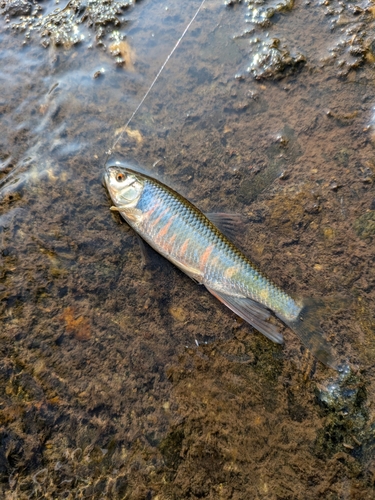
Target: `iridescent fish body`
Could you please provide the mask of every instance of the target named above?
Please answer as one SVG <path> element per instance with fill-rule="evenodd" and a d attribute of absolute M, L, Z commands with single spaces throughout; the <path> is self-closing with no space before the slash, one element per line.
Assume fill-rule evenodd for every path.
<path fill-rule="evenodd" d="M 313 307 L 296 301 L 267 278 L 213 223 L 210 219 L 191 203 L 176 192 L 156 179 L 119 165 L 107 167 L 105 178 L 106 185 L 114 205 L 111 209 L 118 211 L 128 223 L 148 244 L 199 283 L 204 285 L 217 298 L 233 311 L 274 342 L 283 343 L 283 337 L 274 324 L 269 321 L 271 311 L 294 331 L 309 350 L 323 363 L 336 369 L 337 364 L 330 345 L 323 337 L 316 319 Z"/>

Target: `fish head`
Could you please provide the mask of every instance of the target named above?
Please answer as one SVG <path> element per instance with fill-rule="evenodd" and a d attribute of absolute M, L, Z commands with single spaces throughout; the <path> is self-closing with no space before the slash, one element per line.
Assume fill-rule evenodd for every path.
<path fill-rule="evenodd" d="M 115 206 L 122 209 L 131 208 L 136 206 L 141 196 L 144 186 L 144 182 L 141 175 L 139 175 L 135 172 L 125 167 L 117 165 L 107 167 L 104 178 L 107 189 Z"/>

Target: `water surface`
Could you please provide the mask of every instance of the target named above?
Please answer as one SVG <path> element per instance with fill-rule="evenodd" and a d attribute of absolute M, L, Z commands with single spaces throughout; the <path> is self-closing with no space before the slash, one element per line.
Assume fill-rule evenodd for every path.
<path fill-rule="evenodd" d="M 113 21 L 89 25 L 102 14 L 99 1 L 87 7 L 71 1 L 67 9 L 71 31 L 42 32 L 45 17 L 63 4 L 40 2 L 42 10 L 3 15 L 1 31 L 1 75 L 0 194 L 1 404 L 0 487 L 7 498 L 306 499 L 372 498 L 374 477 L 375 287 L 373 242 L 375 233 L 374 151 L 374 50 L 370 38 L 374 15 L 370 4 L 243 2 L 220 3 L 208 0 L 131 125 L 129 134 L 122 130 L 200 3 L 191 2 L 183 8 L 172 1 L 146 1 L 138 3 L 106 3 Z M 239 212 L 247 217 L 246 231 L 238 236 L 238 245 L 278 284 L 291 294 L 323 299 L 327 304 L 324 330 L 349 369 L 337 374 L 313 360 L 290 330 L 284 329 L 285 346 L 276 346 L 245 324 L 187 277 L 160 259 L 143 267 L 136 237 L 109 208 L 110 203 L 101 181 L 107 151 L 112 148 L 112 157 L 136 164 L 182 193 L 204 211 Z M 197 347 L 196 338 L 211 341 Z M 123 134 L 116 147 L 112 147 L 121 130 Z"/>

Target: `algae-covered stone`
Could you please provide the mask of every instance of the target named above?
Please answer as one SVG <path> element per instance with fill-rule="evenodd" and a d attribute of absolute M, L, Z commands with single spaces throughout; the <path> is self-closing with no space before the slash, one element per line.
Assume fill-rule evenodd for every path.
<path fill-rule="evenodd" d="M 0 6 L 1 10 L 1 13 L 10 16 L 19 16 L 28 14 L 31 10 L 33 5 L 31 1 L 25 0 L 7 0 L 2 2 Z"/>
<path fill-rule="evenodd" d="M 345 450 L 349 452 L 359 447 L 363 441 L 369 438 L 367 425 L 368 417 L 368 413 L 366 405 L 367 397 L 365 382 L 359 373 L 353 373 L 347 365 L 342 370 L 338 376 L 329 380 L 325 385 L 318 385 L 316 393 L 318 401 L 327 417 L 324 427 L 318 432 L 317 439 L 315 444 L 318 455 L 326 455 L 331 456 L 335 453 Z"/>
<path fill-rule="evenodd" d="M 93 38 L 98 45 L 103 44 L 103 40 L 108 36 L 109 40 L 114 41 L 118 44 L 122 41 L 123 36 L 116 31 L 127 22 L 123 15 L 123 11 L 134 4 L 134 0 L 93 0 L 89 1 L 83 0 L 72 0 L 62 9 L 57 8 L 51 13 L 44 15 L 40 15 L 41 6 L 29 15 L 25 15 L 21 18 L 19 23 L 13 25 L 14 28 L 22 31 L 26 31 L 26 39 L 30 38 L 33 32 L 38 32 L 43 39 L 42 43 L 46 48 L 50 43 L 68 48 L 87 39 Z M 109 24 L 113 29 L 106 28 Z"/>
<path fill-rule="evenodd" d="M 251 62 L 248 68 L 248 72 L 252 74 L 257 80 L 268 79 L 280 79 L 301 69 L 306 62 L 305 56 L 300 53 L 291 53 L 286 46 L 275 46 L 274 40 L 269 43 L 267 41 L 262 43 L 257 48 L 256 55 Z"/>
<path fill-rule="evenodd" d="M 161 442 L 159 445 L 159 449 L 163 457 L 166 464 L 169 468 L 173 470 L 177 470 L 178 466 L 182 459 L 181 455 L 181 451 L 183 442 L 185 435 L 183 428 L 177 428 L 169 433 Z"/>
<path fill-rule="evenodd" d="M 246 3 L 248 9 L 247 16 L 248 20 L 253 23 L 262 26 L 267 26 L 267 21 L 272 18 L 275 14 L 292 10 L 294 4 L 294 0 L 265 0 L 261 1 L 257 0 L 248 0 L 244 3 Z"/>
<path fill-rule="evenodd" d="M 357 219 L 354 223 L 354 228 L 358 236 L 362 239 L 372 238 L 375 234 L 375 211 L 368 211 Z"/>

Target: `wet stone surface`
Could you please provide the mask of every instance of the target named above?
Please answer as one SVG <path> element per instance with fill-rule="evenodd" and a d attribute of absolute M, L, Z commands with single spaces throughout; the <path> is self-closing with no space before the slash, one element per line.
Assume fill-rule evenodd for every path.
<path fill-rule="evenodd" d="M 294 4 L 293 0 L 278 1 L 267 0 L 259 2 L 255 2 L 252 0 L 248 0 L 242 4 L 246 7 L 245 14 L 246 29 L 237 37 L 249 40 L 251 59 L 246 71 L 258 80 L 265 79 L 281 79 L 301 69 L 306 61 L 306 57 L 295 49 L 290 50 L 284 39 L 282 42 L 276 37 L 272 38 L 272 29 L 273 23 L 277 21 L 277 14 L 285 14 L 289 12 L 293 9 Z M 226 4 L 232 6 L 235 4 Z"/>
<path fill-rule="evenodd" d="M 1 50 L 0 143 L 0 495 L 5 498 L 68 498 L 150 500 L 213 499 L 372 500 L 375 481 L 375 379 L 374 134 L 375 74 L 370 41 L 373 20 L 371 6 L 360 3 L 289 4 L 242 2 L 207 2 L 129 128 L 123 128 L 199 5 L 143 0 L 132 5 L 104 2 L 36 3 L 2 2 Z M 315 361 L 289 329 L 284 328 L 285 345 L 275 345 L 247 325 L 186 276 L 159 257 L 143 265 L 136 237 L 110 206 L 102 181 L 107 149 L 175 188 L 205 212 L 241 213 L 247 221 L 234 240 L 281 288 L 298 297 L 313 297 L 325 303 L 320 323 L 346 369 L 336 373 Z M 340 62 L 351 46 L 364 46 L 366 55 Z M 255 58 L 266 61 L 257 73 L 245 72 Z M 295 54 L 303 54 L 305 63 L 293 67 Z M 87 12 L 100 22 L 91 25 Z M 51 33 L 42 35 L 46 22 Z"/>
<path fill-rule="evenodd" d="M 375 232 L 375 211 L 369 211 L 359 217 L 354 223 L 354 227 L 357 233 L 361 238 L 366 239 L 370 238 L 371 242 Z"/>
<path fill-rule="evenodd" d="M 268 45 L 264 43 L 256 50 L 257 54 L 257 59 L 249 66 L 248 71 L 258 80 L 270 78 L 271 79 L 280 79 L 297 71 L 302 68 L 306 61 L 306 58 L 301 54 L 290 54 L 286 47 L 280 46 L 280 41 L 274 38 Z M 259 40 L 255 40 L 254 43 L 258 44 Z"/>
<path fill-rule="evenodd" d="M 125 36 L 121 31 L 127 23 L 125 11 L 134 4 L 134 0 L 108 0 L 104 1 L 96 0 L 89 1 L 81 0 L 71 0 L 63 7 L 57 7 L 51 12 L 45 12 L 44 2 L 37 2 L 31 3 L 18 1 L 5 2 L 2 12 L 8 22 L 12 16 L 18 16 L 19 20 L 12 23 L 11 28 L 25 35 L 25 43 L 34 38 L 40 38 L 42 46 L 47 48 L 51 42 L 55 47 L 60 45 L 65 48 L 69 48 L 74 45 L 85 42 L 90 48 L 94 46 L 109 51 L 116 59 L 117 64 L 129 65 L 132 70 L 131 55 L 130 50 L 125 41 Z"/>
<path fill-rule="evenodd" d="M 371 63 L 375 62 L 372 32 L 375 24 L 374 17 L 374 9 L 373 5 L 366 2 L 342 2 L 331 1 L 322 3 L 326 10 L 327 18 L 330 20 L 332 32 L 338 35 L 339 40 L 331 49 L 332 57 L 337 67 L 340 68 L 339 74 L 343 76 L 348 74 L 351 69 L 357 68 L 366 62 Z"/>
<path fill-rule="evenodd" d="M 309 67 L 333 65 L 341 77 L 347 76 L 351 70 L 356 69 L 367 63 L 374 64 L 374 46 L 372 33 L 374 28 L 374 9 L 371 3 L 365 2 L 354 2 L 327 1 L 316 4 L 309 2 L 297 5 L 292 1 L 279 1 L 267 0 L 259 1 L 248 0 L 227 3 L 228 7 L 244 8 L 245 29 L 236 35 L 238 39 L 248 39 L 250 46 L 250 62 L 247 67 L 246 71 L 258 79 L 268 78 L 281 79 L 293 72 L 301 70 L 307 61 Z M 320 18 L 320 29 L 329 43 L 321 54 L 318 45 L 316 53 L 311 51 L 313 45 L 306 45 L 304 34 L 300 29 L 303 25 L 294 13 L 298 10 L 314 11 Z M 288 17 L 296 32 L 292 37 L 282 27 Z"/>
<path fill-rule="evenodd" d="M 20 16 L 29 14 L 33 6 L 32 2 L 25 0 L 11 0 L 9 1 L 5 1 L 0 4 L 1 14 L 9 17 L 16 16 Z"/>

